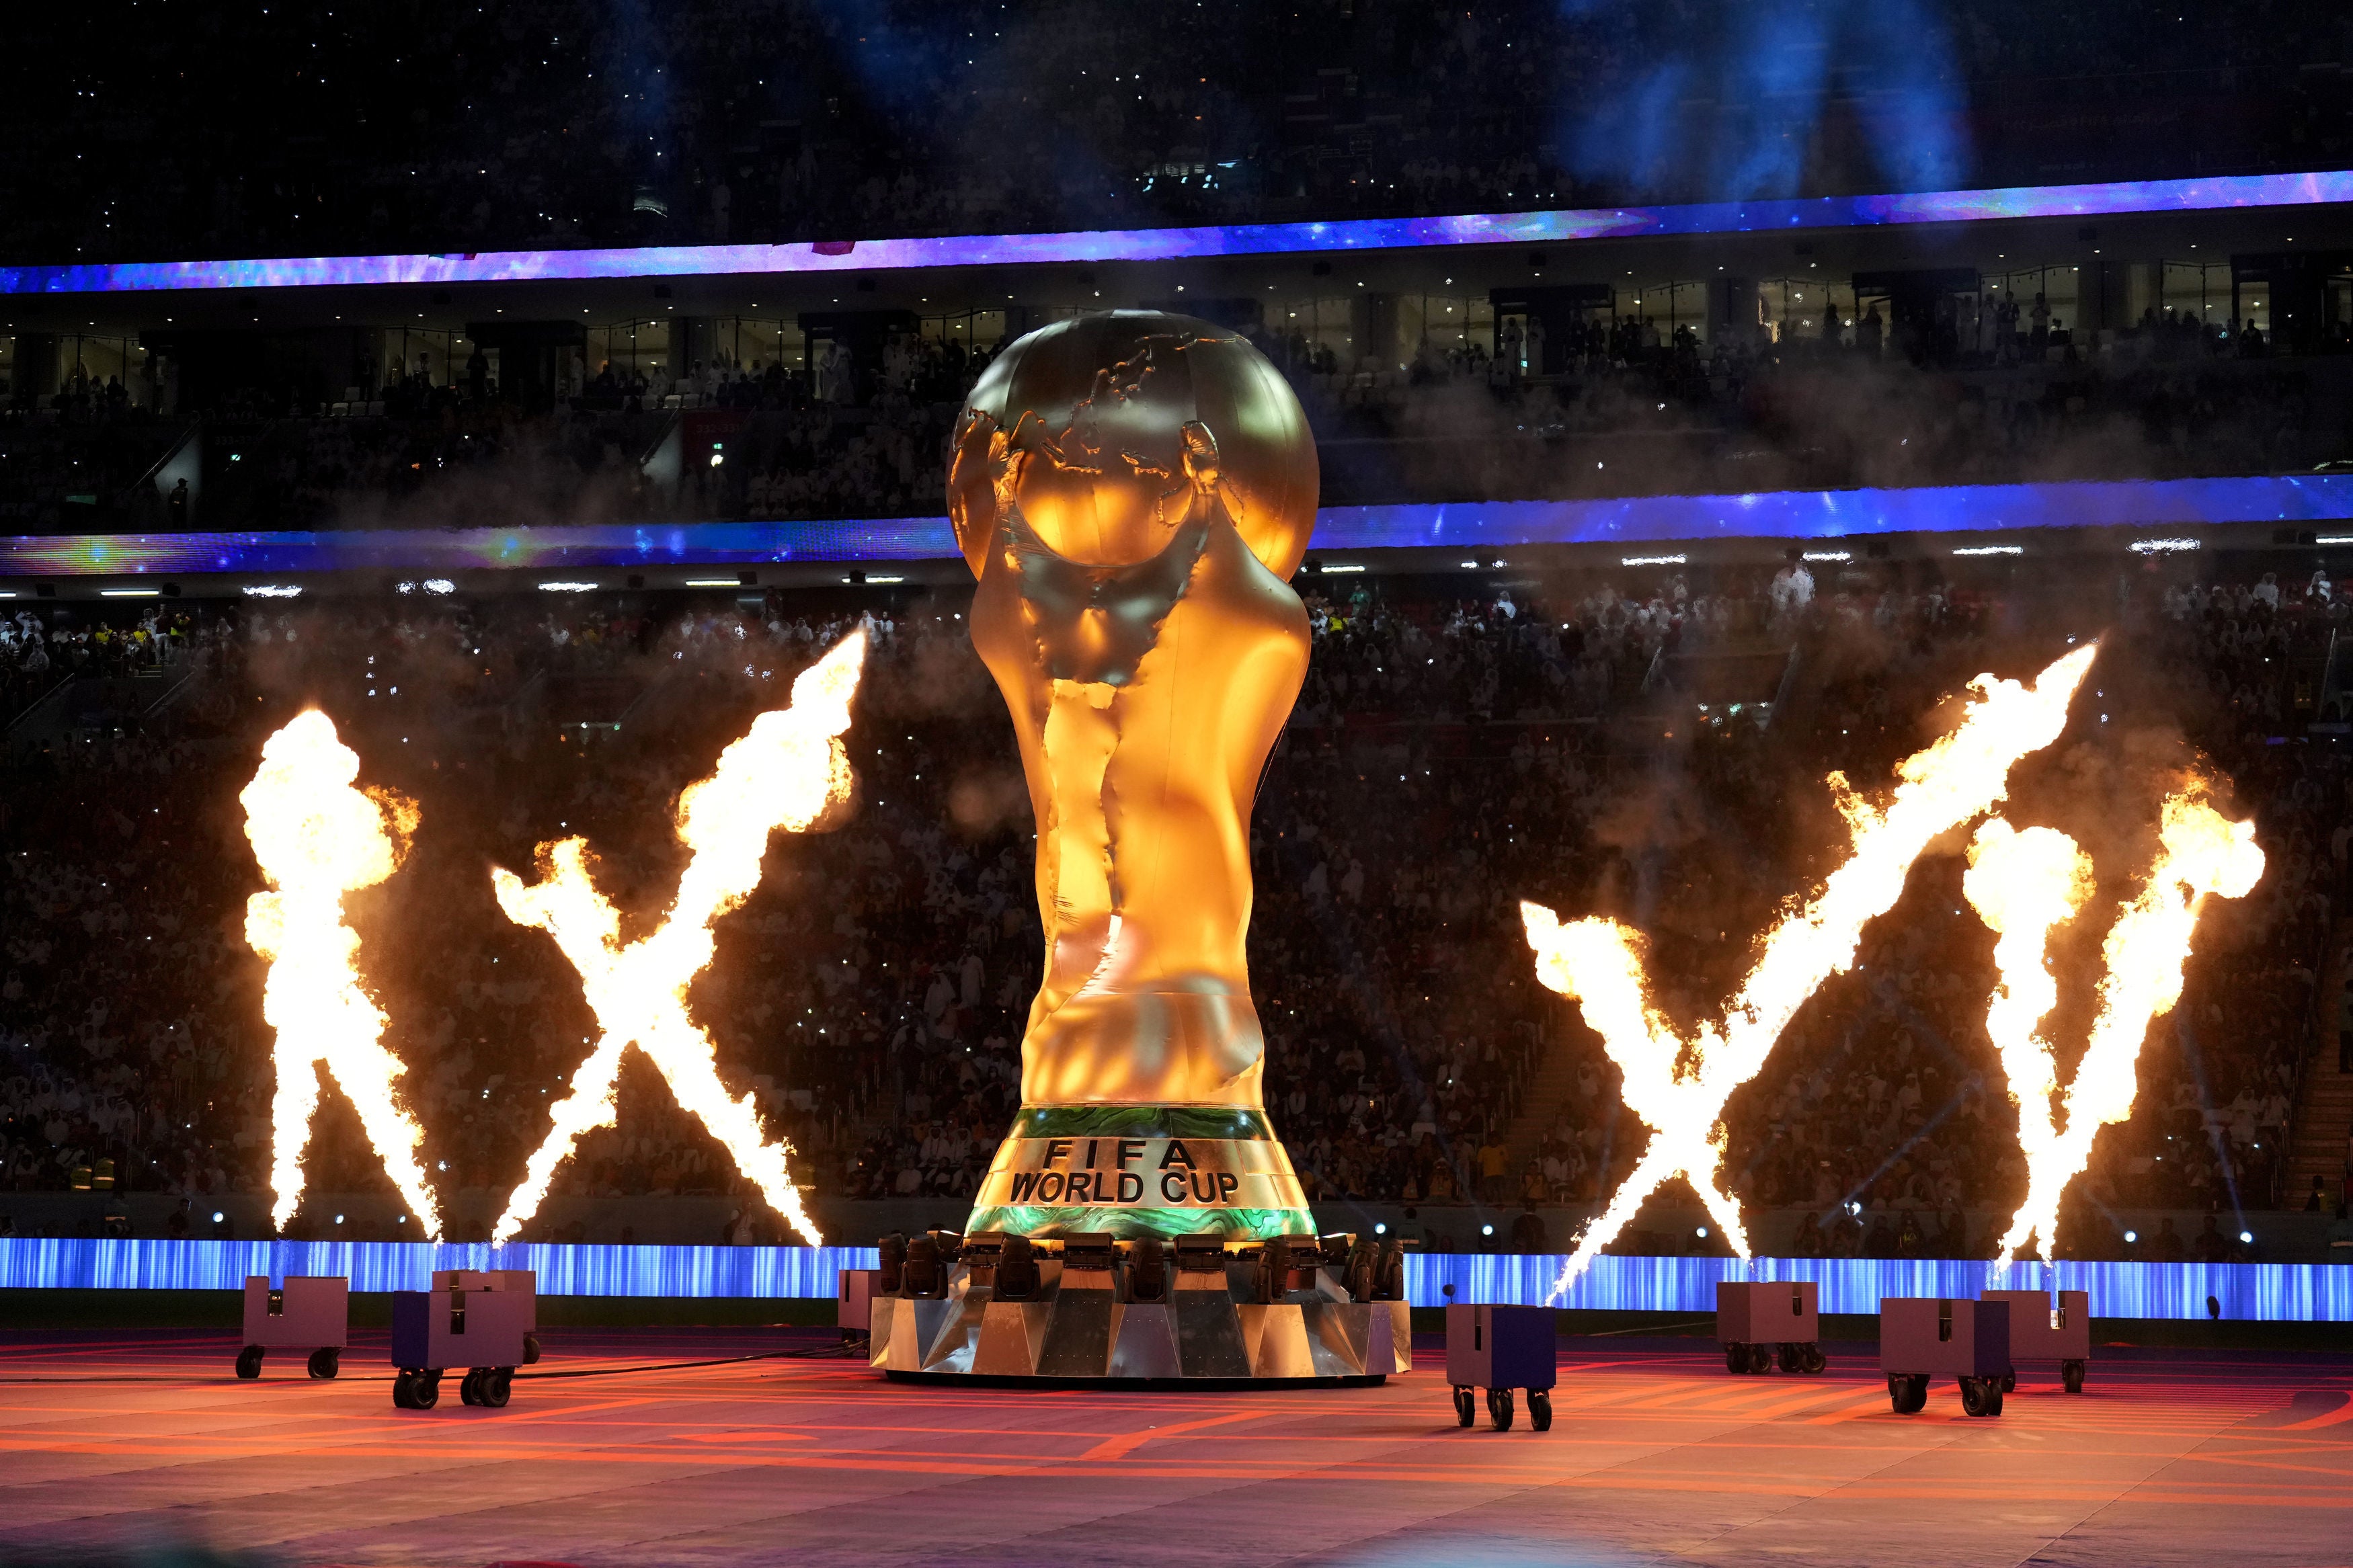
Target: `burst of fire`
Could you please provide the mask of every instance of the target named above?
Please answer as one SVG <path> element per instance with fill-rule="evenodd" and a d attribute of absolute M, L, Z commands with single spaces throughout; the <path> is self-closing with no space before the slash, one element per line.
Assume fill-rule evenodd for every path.
<path fill-rule="evenodd" d="M 323 1065 L 357 1110 L 368 1137 L 428 1239 L 440 1234 L 439 1211 L 418 1159 L 422 1131 L 394 1098 L 404 1066 L 380 1041 L 386 1018 L 362 988 L 354 963 L 360 937 L 344 921 L 343 895 L 383 882 L 396 869 L 417 822 L 415 804 L 394 794 L 354 787 L 360 763 L 324 714 L 312 710 L 301 714 L 265 742 L 259 769 L 241 795 L 247 834 L 269 889 L 248 900 L 245 936 L 257 953 L 269 962 L 262 1010 L 275 1035 L 272 1163 L 273 1221 L 281 1229 L 294 1215 L 304 1183 L 301 1162 L 322 1090 L 317 1069 Z"/>
<path fill-rule="evenodd" d="M 2039 1096 L 2047 1134 L 2039 1163 L 2029 1147 L 2029 1194 L 2001 1243 L 2000 1263 L 2007 1265 L 2030 1237 L 2037 1237 L 2046 1257 L 2052 1251 L 2061 1200 L 2067 1184 L 2086 1166 L 2100 1128 L 2130 1118 L 2137 1095 L 2138 1058 L 2149 1026 L 2179 1002 L 2195 927 L 2207 897 L 2242 898 L 2263 874 L 2265 857 L 2254 841 L 2253 821 L 2232 822 L 2211 807 L 2203 781 L 2190 780 L 2166 801 L 2161 817 L 2158 852 L 2139 897 L 2123 906 L 2105 942 L 2099 1007 L 2084 1056 L 2066 1090 L 2064 1131 L 2049 1117 L 2050 1091 Z M 2027 1139 L 2029 1115 L 2021 1109 L 2021 1136 Z"/>
<path fill-rule="evenodd" d="M 2092 890 L 2092 866 L 2071 837 L 2050 828 L 2033 827 L 2021 831 L 1999 817 L 1983 824 L 1971 844 L 1963 890 L 1998 940 L 1994 954 L 2000 979 L 1989 1005 L 1987 1026 L 2018 1113 L 2018 1138 L 2032 1180 L 2048 1166 L 2058 1134 L 2053 1100 L 2059 1088 L 2055 1053 L 2037 1029 L 2058 1001 L 2059 987 L 2047 962 L 2048 937 L 2056 927 L 2073 918 Z M 2017 1242 L 2005 1243 L 2004 1264 Z"/>
<path fill-rule="evenodd" d="M 1653 1132 L 1640 1162 L 1566 1262 L 1550 1298 L 1556 1301 L 1632 1218 L 1651 1194 L 1678 1174 L 1686 1178 L 1736 1253 L 1749 1250 L 1737 1204 L 1721 1189 L 1722 1110 L 1732 1092 L 1760 1071 L 1772 1047 L 1804 1001 L 1829 977 L 1852 966 L 1864 925 L 1896 903 L 1914 862 L 1935 839 L 1988 811 L 2004 797 L 2010 767 L 2059 737 L 2073 697 L 2096 653 L 2090 643 L 2052 664 L 2031 687 L 1986 675 L 1970 683 L 1975 697 L 1958 727 L 1898 765 L 1898 785 L 1883 811 L 1855 795 L 1838 773 L 1830 777 L 1851 835 L 1849 854 L 1810 903 L 1793 909 L 1766 937 L 1761 954 L 1720 1022 L 1706 1022 L 1687 1040 L 1651 1005 L 1640 934 L 1610 919 L 1595 917 L 1565 923 L 1545 906 L 1523 902 L 1522 914 L 1541 983 L 1580 1004 L 1623 1079 L 1622 1098 Z"/>
<path fill-rule="evenodd" d="M 730 1096 L 717 1074 L 712 1042 L 689 1015 L 687 991 L 714 953 L 713 922 L 754 890 L 771 832 L 806 830 L 848 796 L 853 779 L 842 739 L 861 671 L 866 642 L 862 632 L 850 634 L 795 681 L 789 708 L 761 714 L 746 735 L 723 750 L 714 773 L 682 792 L 677 810 L 678 835 L 692 854 L 660 929 L 626 946 L 619 942 L 619 912 L 594 888 L 583 839 L 575 837 L 540 847 L 541 880 L 528 887 L 504 868 L 493 871 L 496 897 L 511 920 L 547 931 L 576 972 L 602 1033 L 553 1112 L 554 1123 L 493 1232 L 494 1241 L 511 1240 L 539 1209 L 556 1170 L 588 1129 L 614 1124 L 618 1075 L 624 1051 L 635 1044 L 663 1075 L 681 1107 L 698 1118 L 779 1213 L 806 1238 L 819 1239 L 786 1166 L 789 1144 L 765 1137 L 752 1096 Z"/>

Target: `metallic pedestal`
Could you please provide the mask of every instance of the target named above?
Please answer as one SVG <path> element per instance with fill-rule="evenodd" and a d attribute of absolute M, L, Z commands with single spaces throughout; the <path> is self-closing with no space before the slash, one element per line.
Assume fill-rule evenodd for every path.
<path fill-rule="evenodd" d="M 986 1270 L 955 1266 L 941 1296 L 873 1295 L 869 1305 L 871 1365 L 892 1376 L 908 1379 L 970 1377 L 1113 1383 L 1262 1383 L 1339 1384 L 1374 1383 L 1411 1370 L 1409 1310 L 1403 1300 L 1352 1301 L 1331 1270 L 1317 1270 L 1315 1288 L 1287 1290 L 1277 1300 L 1259 1301 L 1254 1291 L 1215 1273 L 1171 1272 L 1166 1301 L 1132 1301 L 1114 1275 L 1073 1269 L 1046 1261 L 1039 1288 L 1021 1300 L 1001 1300 Z"/>

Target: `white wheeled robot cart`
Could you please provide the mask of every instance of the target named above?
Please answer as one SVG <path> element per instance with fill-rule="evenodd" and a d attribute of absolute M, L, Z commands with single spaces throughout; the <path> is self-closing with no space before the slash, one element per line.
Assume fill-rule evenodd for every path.
<path fill-rule="evenodd" d="M 238 1378 L 257 1379 L 269 1351 L 307 1352 L 309 1375 L 315 1379 L 333 1379 L 339 1372 L 340 1355 L 348 1343 L 348 1279 L 343 1277 L 288 1277 L 281 1287 L 272 1289 L 266 1276 L 250 1276 L 245 1281 L 243 1310 L 243 1344 L 235 1364 Z"/>
<path fill-rule="evenodd" d="M 2086 1290 L 2059 1290 L 2054 1304 L 2052 1294 L 2040 1290 L 1987 1290 L 1983 1299 L 2007 1302 L 2010 1310 L 2010 1350 L 2014 1363 L 2002 1382 L 2005 1394 L 2016 1388 L 2015 1363 L 2033 1361 L 2056 1362 L 2063 1387 L 2067 1394 L 2082 1393 L 2090 1360 L 2090 1318 Z"/>
<path fill-rule="evenodd" d="M 468 1291 L 496 1290 L 522 1298 L 525 1300 L 522 1365 L 534 1364 L 541 1359 L 542 1348 L 536 1336 L 535 1293 L 535 1272 L 525 1270 L 454 1270 L 434 1271 L 429 1287 L 435 1290 Z"/>
<path fill-rule="evenodd" d="M 1903 1415 L 1923 1410 L 1932 1377 L 1949 1374 L 1958 1382 L 1964 1411 L 1970 1416 L 1998 1417 L 2002 1412 L 2004 1379 L 2010 1372 L 2010 1304 L 1998 1300 L 1888 1298 L 1882 1300 L 1880 1330 L 1881 1355 L 1894 1412 Z"/>
<path fill-rule="evenodd" d="M 1764 1373 L 1777 1364 L 1787 1373 L 1820 1373 L 1828 1363 L 1819 1343 L 1818 1285 L 1811 1281 L 1749 1282 L 1719 1281 L 1717 1288 L 1717 1332 L 1730 1373 Z"/>
<path fill-rule="evenodd" d="M 1515 1388 L 1526 1394 L 1531 1426 L 1537 1432 L 1548 1431 L 1552 1419 L 1550 1392 L 1557 1381 L 1555 1320 L 1551 1310 L 1539 1307 L 1449 1304 L 1446 1309 L 1448 1376 L 1461 1427 L 1472 1426 L 1477 1408 L 1476 1389 L 1485 1388 L 1493 1428 L 1507 1432 L 1513 1424 Z"/>
<path fill-rule="evenodd" d="M 397 1292 L 394 1294 L 391 1357 L 396 1372 L 393 1404 L 403 1409 L 431 1409 L 438 1402 L 444 1370 L 460 1364 L 469 1368 L 460 1384 L 463 1403 L 498 1409 L 509 1402 L 514 1368 L 536 1359 L 534 1282 L 530 1271 L 451 1272 L 435 1275 L 435 1289 L 425 1292 Z"/>

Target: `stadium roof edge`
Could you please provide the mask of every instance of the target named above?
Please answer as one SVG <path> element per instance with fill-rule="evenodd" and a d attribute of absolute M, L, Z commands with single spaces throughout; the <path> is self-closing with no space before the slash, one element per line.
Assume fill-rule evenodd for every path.
<path fill-rule="evenodd" d="M 2301 206 L 2353 202 L 2353 170 L 2314 173 L 1425 217 L 845 241 L 0 267 L 0 296 L 856 272 L 972 266 L 1162 260 L 1340 251 L 1355 252 L 1504 244 L 1944 224 L 2020 218 L 2111 216 Z"/>

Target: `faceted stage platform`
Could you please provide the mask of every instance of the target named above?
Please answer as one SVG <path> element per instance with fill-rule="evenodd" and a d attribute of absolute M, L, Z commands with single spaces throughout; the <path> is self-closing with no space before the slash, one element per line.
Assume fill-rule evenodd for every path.
<path fill-rule="evenodd" d="M 722 1359 L 826 1347 L 830 1331 L 547 1329 L 545 1360 L 518 1375 L 506 1408 L 394 1409 L 383 1335 L 358 1331 L 336 1382 L 310 1382 L 292 1360 L 238 1383 L 231 1335 L 166 1332 L 0 1334 L 0 1563 L 155 1562 L 164 1543 L 204 1544 L 239 1563 L 372 1564 L 896 1563 L 1409 1563 L 2303 1564 L 2346 1562 L 2353 1509 L 2353 1355 L 2100 1349 L 2080 1397 L 2029 1368 L 1999 1419 L 1967 1419 L 1947 1383 L 1917 1417 L 1894 1416 L 1870 1347 L 1834 1345 L 1823 1376 L 1729 1376 L 1711 1341 L 1564 1340 L 1551 1432 L 1458 1427 L 1434 1340 L 1417 1345 L 1421 1374 L 1370 1387 L 1233 1393 L 1015 1390 L 894 1384 L 857 1359 Z"/>

